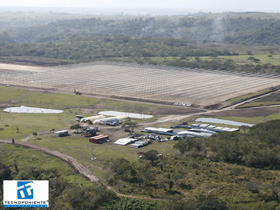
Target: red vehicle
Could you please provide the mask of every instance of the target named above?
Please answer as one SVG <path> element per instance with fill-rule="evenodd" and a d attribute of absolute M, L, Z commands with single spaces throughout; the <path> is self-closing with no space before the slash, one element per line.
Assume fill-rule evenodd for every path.
<path fill-rule="evenodd" d="M 93 143 L 97 143 L 101 144 L 107 142 L 109 142 L 110 141 L 108 136 L 103 135 L 100 135 L 92 137 L 89 138 L 89 142 Z"/>

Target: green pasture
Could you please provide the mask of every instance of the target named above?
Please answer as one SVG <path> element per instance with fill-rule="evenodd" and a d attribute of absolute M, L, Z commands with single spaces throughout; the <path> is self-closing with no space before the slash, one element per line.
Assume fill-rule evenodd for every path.
<path fill-rule="evenodd" d="M 0 103 L 3 102 L 5 107 L 7 106 L 6 101 L 12 101 L 11 106 L 19 106 L 23 105 L 26 106 L 47 108 L 62 109 L 65 111 L 60 114 L 33 114 L 7 113 L 0 110 L 0 137 L 3 139 L 9 139 L 13 138 L 18 139 L 23 138 L 35 132 L 44 131 L 48 131 L 54 128 L 56 130 L 68 128 L 75 122 L 75 115 L 81 114 L 85 116 L 90 116 L 98 114 L 99 111 L 104 110 L 111 110 L 144 113 L 150 114 L 164 106 L 156 105 L 115 100 L 100 98 L 96 98 L 76 95 L 55 93 L 38 92 L 22 89 L 10 87 L 0 87 Z M 152 121 L 157 118 L 146 120 L 148 121 Z M 139 122 L 142 120 L 137 120 L 135 121 Z"/>
<path fill-rule="evenodd" d="M 68 129 L 71 125 L 75 123 L 75 115 L 82 114 L 85 116 L 95 115 L 101 110 L 112 110 L 145 113 L 149 114 L 162 107 L 157 105 L 137 103 L 100 98 L 95 98 L 83 96 L 67 94 L 28 91 L 23 89 L 19 89 L 24 91 L 19 91 L 17 95 L 9 94 L 17 90 L 16 88 L 8 87 L 0 87 L 3 91 L 5 89 L 6 94 L 11 96 L 8 100 L 14 100 L 13 106 L 22 105 L 36 107 L 62 109 L 65 111 L 60 114 L 25 114 L 0 112 L 0 139 L 9 139 L 13 138 L 17 141 L 27 137 L 29 138 L 29 143 L 48 148 L 67 154 L 75 158 L 92 169 L 94 173 L 101 177 L 105 177 L 104 166 L 108 160 L 119 158 L 125 158 L 135 162 L 138 159 L 137 152 L 155 149 L 164 154 L 172 152 L 175 152 L 173 148 L 174 142 L 156 143 L 140 149 L 135 149 L 125 146 L 114 145 L 113 143 L 101 144 L 103 145 L 89 143 L 87 138 L 82 138 L 78 135 L 73 134 L 72 136 L 60 138 L 57 138 L 49 131 L 54 128 L 55 130 Z M 32 135 L 33 131 L 39 133 L 35 141 Z M 97 157 L 96 162 L 90 159 L 92 156 Z M 115 139 L 112 132 L 111 136 L 114 141 Z M 152 121 L 157 117 L 147 120 Z M 139 123 L 143 121 L 139 120 L 135 121 Z"/>
<path fill-rule="evenodd" d="M 22 96 L 24 94 L 28 93 L 28 90 L 19 88 L 10 87 L 4 86 L 0 86 L 0 102 L 10 102 L 12 100 L 17 98 L 18 97 Z"/>
<path fill-rule="evenodd" d="M 21 147 L 14 145 L 0 145 L 0 159 L 5 165 L 12 166 L 16 163 L 18 167 L 19 173 L 24 170 L 31 168 L 33 168 L 38 171 L 43 170 L 57 170 L 59 174 L 60 174 L 67 180 L 73 183 L 76 183 L 82 185 L 87 185 L 92 184 L 84 178 L 79 174 L 76 173 L 74 169 L 71 168 L 68 164 L 61 160 L 55 157 L 48 155 L 47 154 L 30 149 Z M 10 167 L 14 175 L 16 172 L 15 167 Z"/>
<path fill-rule="evenodd" d="M 132 102 L 128 102 L 110 99 L 98 98 L 84 96 L 80 95 L 76 95 L 57 93 L 48 93 L 32 92 L 32 93 L 20 100 L 18 103 L 23 105 L 34 106 L 42 106 L 46 108 L 57 108 L 61 109 L 78 108 L 88 108 L 98 106 L 104 108 L 116 108 L 119 110 L 133 110 L 142 108 L 143 110 L 148 107 L 154 107 L 155 105 L 137 104 Z"/>
<path fill-rule="evenodd" d="M 278 113 L 272 114 L 272 115 L 256 117 L 237 117 L 233 116 L 225 117 L 219 117 L 220 119 L 231 120 L 237 121 L 240 122 L 248 123 L 257 124 L 273 120 L 279 120 L 280 118 L 280 112 Z"/>
<path fill-rule="evenodd" d="M 70 94 L 56 93 L 29 91 L 25 89 L 21 89 L 17 88 L 0 86 L 0 102 L 8 101 L 12 101 L 12 104 L 9 106 L 19 106 L 21 105 L 26 106 L 46 108 L 63 109 L 84 108 L 104 110 L 114 110 L 130 112 L 134 112 L 150 114 L 161 108 L 165 106 L 151 104 L 132 102 L 127 101 L 92 97 L 87 96 Z"/>
<path fill-rule="evenodd" d="M 272 90 L 269 89 L 265 89 L 255 92 L 247 94 L 237 97 L 227 100 L 226 103 L 231 104 L 235 104 L 251 98 L 254 97 L 260 96 L 260 95 L 268 93 Z"/>
<path fill-rule="evenodd" d="M 1 117 L 0 126 L 0 139 L 9 139 L 14 138 L 17 140 L 26 137 L 34 132 L 46 131 L 47 132 L 54 128 L 56 130 L 68 128 L 73 121 L 74 124 L 75 115 L 68 110 L 63 113 L 59 114 L 30 114 L 8 113 L 4 112 L 0 113 Z"/>
<path fill-rule="evenodd" d="M 106 178 L 106 171 L 104 171 L 104 166 L 106 166 L 106 161 L 110 161 L 112 159 L 120 158 L 124 158 L 131 161 L 137 161 L 138 157 L 137 153 L 140 151 L 142 152 L 146 152 L 150 150 L 157 150 L 159 153 L 164 154 L 168 153 L 173 154 L 177 152 L 173 147 L 176 141 L 163 142 L 163 143 L 154 142 L 148 146 L 138 149 L 132 148 L 128 145 L 126 146 L 116 145 L 112 142 L 101 144 L 95 144 L 89 142 L 88 138 L 78 138 L 69 136 L 67 137 L 52 137 L 51 135 L 40 137 L 41 140 L 36 140 L 30 139 L 28 142 L 35 145 L 45 147 L 54 150 L 58 151 L 71 156 L 75 158 L 83 164 L 90 168 L 93 172 L 93 173 L 102 178 Z M 96 160 L 91 160 L 92 157 L 96 157 Z"/>
<path fill-rule="evenodd" d="M 224 56 L 211 57 L 209 56 L 203 56 L 199 57 L 200 59 L 205 61 L 209 61 L 217 59 L 227 60 L 229 59 L 234 61 L 234 63 L 239 64 L 250 64 L 254 65 L 263 64 L 267 64 L 276 65 L 274 66 L 280 65 L 280 54 L 271 55 L 267 54 L 260 54 L 256 55 L 242 55 Z M 248 59 L 251 57 L 255 58 L 259 60 L 259 62 L 255 62 L 251 60 Z M 195 61 L 195 57 L 191 57 L 190 59 L 191 61 Z"/>

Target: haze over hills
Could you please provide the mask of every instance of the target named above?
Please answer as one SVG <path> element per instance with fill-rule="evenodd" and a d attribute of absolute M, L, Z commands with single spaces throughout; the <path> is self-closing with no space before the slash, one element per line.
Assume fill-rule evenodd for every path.
<path fill-rule="evenodd" d="M 46 60 L 46 64 L 77 63 L 101 60 L 151 64 L 220 70 L 266 72 L 278 72 L 280 68 L 278 60 L 280 37 L 280 13 L 247 12 L 243 13 L 232 12 L 222 13 L 196 13 L 184 15 L 152 16 L 140 15 L 136 16 L 120 14 L 110 15 L 77 14 L 46 12 L 0 12 L 0 39 L 1 43 L 0 54 L 1 60 L 7 62 L 30 61 L 37 63 L 36 58 L 42 65 Z M 262 56 L 257 58 L 252 56 L 244 57 L 233 57 L 240 55 L 251 55 L 256 54 Z M 51 63 L 46 59 L 53 59 Z"/>
<path fill-rule="evenodd" d="M 191 41 L 238 42 L 269 44 L 280 44 L 278 33 L 280 32 L 279 14 L 265 13 L 204 13 L 197 13 L 189 15 L 163 16 L 153 17 L 139 16 L 139 17 L 120 15 L 109 16 L 101 15 L 97 16 L 91 15 L 84 15 L 61 13 L 14 12 L 4 12 L 0 14 L 1 19 L 0 24 L 1 28 L 0 31 L 5 32 L 5 36 L 19 42 L 41 42 L 62 40 L 65 35 L 87 35 L 91 34 L 108 35 L 121 35 L 143 37 L 153 37 L 182 39 Z"/>
<path fill-rule="evenodd" d="M 50 13 L 48 12 L 57 13 L 67 13 L 74 14 L 97 15 L 109 15 L 142 16 L 162 16 L 179 15 L 183 15 L 196 13 L 203 12 L 208 12 L 206 11 L 207 10 L 174 8 L 175 9 L 164 8 L 158 9 L 160 8 L 117 8 L 119 9 L 113 8 L 85 8 L 87 7 L 82 8 L 78 8 L 72 7 L 74 8 L 52 7 L 0 7 L 0 11 L 8 12 L 6 11 L 15 12 L 21 11 L 23 12 L 27 12 Z M 221 10 L 218 9 L 214 12 L 223 12 L 225 11 Z"/>

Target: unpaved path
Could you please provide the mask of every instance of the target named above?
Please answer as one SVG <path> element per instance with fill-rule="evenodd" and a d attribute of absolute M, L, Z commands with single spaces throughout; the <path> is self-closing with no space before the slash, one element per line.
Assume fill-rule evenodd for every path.
<path fill-rule="evenodd" d="M 87 179 L 91 181 L 92 183 L 101 182 L 101 179 L 96 176 L 86 167 L 77 160 L 74 158 L 68 155 L 52 150 L 34 145 L 29 144 L 25 142 L 16 142 L 15 145 L 21 146 L 26 148 L 30 148 L 50 155 L 58 158 L 66 162 L 72 167 L 79 173 Z M 148 198 L 139 196 L 122 194 L 116 191 L 111 187 L 105 184 L 105 185 L 109 191 L 110 190 L 114 192 L 117 196 L 122 197 L 151 200 L 161 200 L 163 199 Z M 12 142 L 7 140 L 0 140 L 0 144 L 12 144 Z M 28 138 L 28 137 L 24 139 L 24 140 Z"/>
<path fill-rule="evenodd" d="M 244 104 L 247 103 L 254 101 L 254 100 L 262 98 L 268 96 L 277 92 L 279 92 L 279 90 L 275 91 L 274 91 L 258 96 L 254 97 L 249 99 L 233 105 L 223 108 L 225 109 L 220 109 L 223 111 L 228 110 L 232 110 L 239 106 Z"/>
<path fill-rule="evenodd" d="M 143 123 L 138 124 L 141 126 L 147 126 L 155 124 L 164 123 L 172 121 L 178 121 L 194 116 L 200 115 L 220 112 L 225 111 L 233 110 L 237 107 L 246 103 L 248 103 L 257 99 L 265 97 L 270 95 L 276 92 L 277 91 L 274 91 L 272 92 L 248 99 L 236 104 L 220 109 L 203 111 L 201 112 L 193 113 L 185 115 L 168 115 L 157 120 L 153 122 Z M 257 107 L 249 107 L 245 109 L 255 108 Z M 277 105 L 271 105 L 274 106 L 279 106 Z M 257 108 L 261 108 L 263 107 L 259 107 Z M 264 107 L 269 107 L 267 106 L 266 106 Z"/>
<path fill-rule="evenodd" d="M 29 144 L 24 142 L 17 142 L 14 144 L 24 147 L 29 148 L 46 153 L 55 157 L 57 157 L 66 162 L 70 165 L 82 175 L 89 180 L 94 183 L 95 182 L 99 182 L 100 180 L 99 178 L 94 175 L 91 171 L 75 159 L 72 157 L 56 151 L 34 145 Z M 0 140 L 0 143 L 9 144 L 11 144 L 11 141 L 4 140 Z"/>

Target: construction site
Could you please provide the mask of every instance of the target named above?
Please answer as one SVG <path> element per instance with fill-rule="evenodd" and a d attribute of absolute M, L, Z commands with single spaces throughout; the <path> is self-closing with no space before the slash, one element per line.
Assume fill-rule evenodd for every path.
<path fill-rule="evenodd" d="M 280 85 L 279 75 L 274 75 L 246 73 L 240 73 L 199 69 L 182 68 L 154 66 L 148 66 L 118 63 L 105 63 L 97 62 L 93 63 L 47 67 L 43 67 L 3 64 L 0 64 L 0 85 L 7 85 L 63 92 L 74 92 L 80 94 L 85 94 L 108 97 L 164 103 L 186 106 L 214 104 L 237 96 Z"/>

